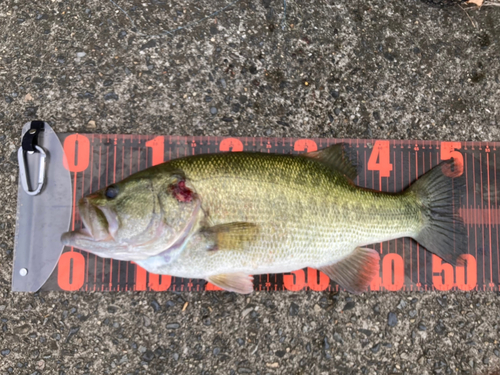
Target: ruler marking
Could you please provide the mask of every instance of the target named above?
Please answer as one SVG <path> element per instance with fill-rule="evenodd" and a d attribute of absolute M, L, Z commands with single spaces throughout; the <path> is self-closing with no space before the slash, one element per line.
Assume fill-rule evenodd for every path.
<path fill-rule="evenodd" d="M 495 192 L 495 206 L 497 210 L 496 212 L 495 219 L 496 226 L 495 233 L 496 231 L 497 263 L 497 284 L 500 284 L 500 247 L 498 235 L 498 231 L 500 223 L 499 217 L 500 211 L 498 210 L 497 189 L 497 185 L 496 164 L 496 152 L 494 155 L 494 168 Z"/>
<path fill-rule="evenodd" d="M 500 241 L 499 237 L 500 215 L 497 189 L 496 154 L 489 150 L 497 144 L 478 145 L 465 141 L 464 164 L 466 183 L 466 196 L 464 204 L 457 208 L 466 226 L 469 237 L 468 246 L 468 253 L 476 256 L 476 260 L 482 254 L 482 267 L 483 277 L 479 278 L 476 290 L 496 289 L 500 280 Z M 85 171 L 80 175 L 74 171 L 72 230 L 84 224 L 76 211 L 77 196 L 85 196 L 87 190 L 99 189 L 112 178 L 114 182 L 134 173 L 134 153 L 137 152 L 137 172 L 149 166 L 149 149 L 143 154 L 141 136 L 111 135 L 106 136 L 88 135 L 92 137 L 90 171 Z M 355 178 L 359 185 L 374 189 L 378 184 L 378 190 L 396 192 L 403 190 L 407 176 L 409 185 L 418 178 L 435 165 L 440 161 L 440 142 L 390 141 L 389 147 L 393 147 L 394 174 L 386 179 L 385 184 L 380 173 L 377 180 L 374 171 L 369 176 L 366 166 L 371 150 L 366 145 L 371 140 L 347 139 L 340 140 L 313 138 L 320 148 L 339 142 L 349 143 L 350 147 L 357 147 L 356 154 L 364 160 L 364 172 Z M 391 253 L 402 254 L 403 259 L 410 269 L 408 281 L 404 283 L 403 289 L 413 290 L 415 280 L 419 289 L 436 289 L 432 284 L 431 261 L 430 255 L 425 250 L 421 256 L 419 244 L 411 242 L 408 252 L 404 239 L 402 243 L 395 242 L 379 243 L 379 251 L 382 256 Z M 176 137 L 174 143 L 168 146 L 168 157 L 172 157 L 172 150 L 179 156 L 218 152 L 217 137 Z M 109 290 L 129 290 L 129 286 L 135 284 L 129 269 L 130 262 L 123 262 L 110 259 L 109 272 Z M 293 149 L 294 142 L 293 138 L 259 138 L 237 137 L 246 144 L 259 142 L 262 151 L 272 145 L 273 152 L 284 154 Z M 266 290 L 280 289 L 281 278 L 276 275 L 272 278 L 268 275 L 261 275 L 259 288 Z M 172 283 L 169 289 L 196 290 L 200 285 L 191 286 L 192 280 L 172 277 Z M 98 262 L 101 262 L 103 274 L 100 288 L 104 290 L 105 277 L 107 266 L 107 261 L 94 255 L 94 289 L 99 286 L 96 281 Z M 92 288 L 91 254 L 87 252 L 85 270 L 85 291 Z M 99 156 L 97 180 L 94 184 L 94 163 Z M 413 276 L 413 254 L 416 254 L 416 281 Z M 483 170 L 482 158 L 483 147 L 485 152 L 486 170 Z M 479 153 L 479 170 L 476 177 L 476 157 Z M 116 143 L 110 152 L 110 136 Z M 484 246 L 489 244 L 489 256 L 487 256 Z M 364 145 L 364 151 L 362 157 L 358 148 Z M 102 154 L 102 147 L 106 147 L 106 155 Z M 131 144 L 127 145 L 126 139 L 131 139 Z M 496 260 L 494 256 L 494 246 L 496 246 Z M 490 274 L 489 279 L 486 274 L 488 268 Z M 396 147 L 400 149 L 400 153 L 395 152 Z M 129 165 L 125 164 L 125 160 L 130 160 Z M 403 151 L 408 147 L 408 155 Z M 411 170 L 415 165 L 415 175 Z M 81 251 L 72 247 L 71 251 Z M 412 155 L 416 156 L 413 165 Z M 113 157 L 111 166 L 109 157 Z M 420 266 L 421 260 L 423 264 L 424 270 Z M 112 278 L 114 270 L 117 276 Z M 101 176 L 101 169 L 106 171 Z M 401 182 L 401 190 L 397 185 Z M 481 254 L 478 247 L 482 246 Z M 120 141 L 120 148 L 116 145 Z M 487 199 L 483 195 L 488 194 Z"/>

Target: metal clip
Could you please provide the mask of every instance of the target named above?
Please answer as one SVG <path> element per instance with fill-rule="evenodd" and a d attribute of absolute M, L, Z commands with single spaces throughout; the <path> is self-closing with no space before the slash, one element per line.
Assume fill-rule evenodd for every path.
<path fill-rule="evenodd" d="M 38 135 L 44 128 L 44 123 L 40 121 L 33 121 L 31 124 L 31 128 L 24 134 L 21 146 L 18 151 L 18 160 L 20 171 L 21 186 L 26 193 L 33 196 L 39 194 L 43 187 L 45 178 L 46 156 L 44 149 L 37 144 L 38 140 Z M 39 163 L 37 184 L 35 189 L 31 191 L 28 175 L 27 155 L 32 155 L 39 152 Z"/>

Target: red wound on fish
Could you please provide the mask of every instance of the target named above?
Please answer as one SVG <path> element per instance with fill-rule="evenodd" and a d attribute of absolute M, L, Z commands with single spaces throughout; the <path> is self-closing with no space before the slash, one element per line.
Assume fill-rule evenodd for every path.
<path fill-rule="evenodd" d="M 193 199 L 193 191 L 186 186 L 185 181 L 180 180 L 177 184 L 172 185 L 171 188 L 170 188 L 175 198 L 180 202 L 191 202 Z"/>

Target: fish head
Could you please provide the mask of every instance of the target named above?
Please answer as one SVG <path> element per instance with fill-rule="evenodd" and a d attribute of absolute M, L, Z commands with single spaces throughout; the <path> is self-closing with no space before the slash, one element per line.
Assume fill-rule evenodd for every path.
<path fill-rule="evenodd" d="M 141 260 L 161 253 L 172 256 L 179 253 L 183 248 L 197 222 L 200 211 L 200 200 L 192 187 L 181 174 L 164 172 L 161 177 L 143 173 L 132 176 L 120 182 L 112 184 L 81 199 L 78 203 L 78 209 L 84 228 L 63 234 L 62 241 L 65 246 L 72 246 L 93 253 L 101 257 L 130 261 Z"/>

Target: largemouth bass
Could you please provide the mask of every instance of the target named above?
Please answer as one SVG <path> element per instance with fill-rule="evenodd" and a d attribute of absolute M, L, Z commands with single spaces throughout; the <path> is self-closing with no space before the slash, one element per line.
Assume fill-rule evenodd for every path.
<path fill-rule="evenodd" d="M 423 175 L 406 190 L 399 193 L 386 193 L 358 187 L 353 182 L 358 170 L 345 152 L 343 143 L 325 149 L 301 155 L 283 155 L 241 152 L 191 156 L 178 159 L 146 169 L 83 198 L 78 205 L 84 229 L 63 234 L 62 240 L 65 245 L 76 247 L 106 258 L 133 261 L 152 273 L 204 279 L 226 290 L 249 294 L 253 289 L 252 274 L 285 273 L 308 267 L 319 269 L 350 292 L 357 293 L 364 291 L 379 271 L 379 253 L 366 245 L 403 237 L 412 237 L 430 252 L 455 265 L 460 254 L 464 253 L 467 245 L 465 227 L 454 211 L 463 183 L 442 174 L 443 165 L 453 166 L 453 160 L 444 162 Z"/>

